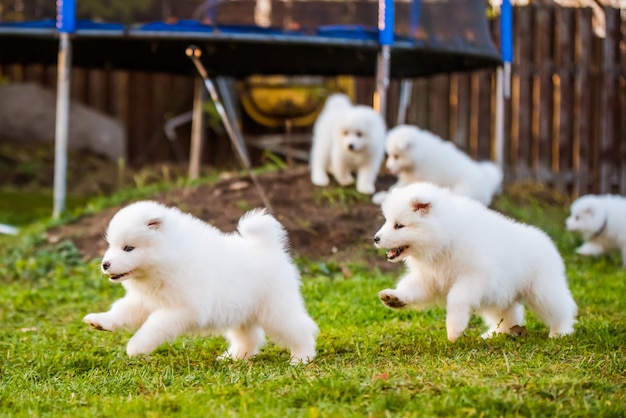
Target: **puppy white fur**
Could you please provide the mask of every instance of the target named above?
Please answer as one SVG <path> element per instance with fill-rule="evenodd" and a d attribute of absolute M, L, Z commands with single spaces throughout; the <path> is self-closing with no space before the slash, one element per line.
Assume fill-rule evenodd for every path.
<path fill-rule="evenodd" d="M 371 107 L 360 105 L 353 106 L 347 96 L 343 94 L 333 94 L 328 98 L 322 111 L 314 124 L 310 159 L 311 177 L 312 183 L 318 186 L 326 186 L 330 183 L 328 173 L 332 174 L 336 181 L 342 186 L 352 185 L 355 181 L 353 173 L 356 173 L 356 187 L 357 191 L 364 194 L 372 194 L 375 190 L 375 184 L 384 156 L 384 150 L 386 126 L 383 118 Z"/>
<path fill-rule="evenodd" d="M 509 333 L 514 326 L 524 324 L 524 304 L 549 326 L 551 337 L 573 333 L 577 307 L 569 291 L 562 258 L 550 238 L 537 228 L 513 221 L 469 198 L 452 194 L 447 190 L 428 183 L 416 183 L 392 190 L 381 207 L 386 221 L 374 237 L 376 247 L 388 249 L 387 256 L 391 262 L 405 261 L 408 271 L 400 280 L 395 289 L 385 289 L 379 293 L 380 300 L 388 307 L 399 308 L 409 305 L 417 307 L 434 304 L 445 306 L 447 335 L 450 341 L 454 341 L 462 335 L 473 312 L 479 314 L 490 328 L 482 336 L 486 339 L 496 333 Z"/>
<path fill-rule="evenodd" d="M 434 183 L 439 186 L 448 188 L 454 193 L 472 198 L 486 205 L 490 204 L 494 195 L 501 186 L 502 178 L 502 171 L 497 165 L 489 161 L 477 162 L 473 160 L 449 141 L 445 141 L 432 133 L 410 125 L 400 125 L 390 130 L 386 137 L 386 146 L 387 159 L 385 165 L 388 172 L 398 177 L 398 182 L 392 187 L 401 187 L 418 181 Z M 378 204 L 384 199 L 384 195 L 380 195 L 373 201 Z"/>
<path fill-rule="evenodd" d="M 568 231 L 580 233 L 585 241 L 577 250 L 578 254 L 595 256 L 615 250 L 621 250 L 623 267 L 626 267 L 626 198 L 621 196 L 620 195 L 586 195 L 579 198 L 572 203 L 570 210 L 571 214 L 566 220 L 566 227 Z"/>
<path fill-rule="evenodd" d="M 136 331 L 128 343 L 126 351 L 129 356 L 149 354 L 161 344 L 188 333 L 204 334 L 214 332 L 224 334 L 230 344 L 225 356 L 243 360 L 257 354 L 267 335 L 276 342 L 291 349 L 291 363 L 307 362 L 315 357 L 315 336 L 319 329 L 307 313 L 300 291 L 300 275 L 287 250 L 286 232 L 275 218 L 261 210 L 250 211 L 240 219 L 237 232 L 226 234 L 193 216 L 151 201 L 141 201 L 123 208 L 112 218 L 107 231 L 108 248 L 102 260 L 101 269 L 112 282 L 121 283 L 126 291 L 125 296 L 114 303 L 108 312 L 87 314 L 83 321 L 98 329 L 112 331 L 122 328 Z"/>

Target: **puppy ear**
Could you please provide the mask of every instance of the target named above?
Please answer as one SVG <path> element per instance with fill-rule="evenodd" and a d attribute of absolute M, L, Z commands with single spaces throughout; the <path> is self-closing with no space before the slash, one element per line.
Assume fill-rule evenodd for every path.
<path fill-rule="evenodd" d="M 408 138 L 401 138 L 399 142 L 398 141 L 398 146 L 400 150 L 405 151 L 409 149 L 411 145 L 411 143 Z"/>
<path fill-rule="evenodd" d="M 162 220 L 159 218 L 152 218 L 154 219 L 150 219 L 146 224 L 146 226 L 150 229 L 154 230 L 158 230 L 160 229 L 162 224 Z"/>
<path fill-rule="evenodd" d="M 418 201 L 420 200 L 415 199 L 411 201 L 412 208 L 414 212 L 419 212 L 423 216 L 428 214 L 431 208 L 431 203 L 426 203 Z"/>

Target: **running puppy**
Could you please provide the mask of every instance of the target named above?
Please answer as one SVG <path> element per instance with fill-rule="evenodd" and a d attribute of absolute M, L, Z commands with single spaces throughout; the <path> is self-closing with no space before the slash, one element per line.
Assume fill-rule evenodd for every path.
<path fill-rule="evenodd" d="M 593 256 L 616 250 L 621 250 L 623 267 L 626 267 L 626 198 L 621 196 L 605 194 L 607 195 L 585 195 L 574 201 L 570 209 L 571 214 L 566 221 L 566 230 L 580 233 L 585 242 L 575 251 L 579 254 Z"/>
<path fill-rule="evenodd" d="M 112 218 L 107 231 L 108 248 L 102 260 L 101 269 L 113 283 L 121 283 L 126 291 L 125 296 L 114 303 L 109 311 L 86 315 L 83 321 L 97 329 L 111 331 L 125 328 L 135 332 L 125 348 L 128 356 L 147 355 L 162 344 L 184 334 L 214 332 L 225 335 L 231 345 L 223 356 L 242 360 L 256 355 L 265 340 L 265 333 L 276 342 L 291 349 L 291 363 L 306 363 L 315 357 L 315 336 L 319 329 L 307 313 L 300 291 L 300 275 L 287 250 L 286 233 L 281 224 L 273 217 L 261 210 L 250 211 L 240 219 L 237 232 L 226 234 L 193 216 L 151 201 L 141 201 L 123 208 Z"/>
<path fill-rule="evenodd" d="M 371 194 L 375 192 L 375 184 L 384 156 L 384 139 L 386 128 L 384 120 L 373 108 L 362 105 L 353 106 L 347 96 L 343 94 L 332 94 L 327 100 L 323 109 L 314 125 L 310 163 L 312 183 L 317 186 L 327 186 L 330 182 L 328 174 L 329 172 L 341 186 L 347 186 L 355 183 L 354 172 L 356 175 L 356 187 L 357 191 L 364 194 Z"/>
<path fill-rule="evenodd" d="M 439 186 L 448 188 L 454 193 L 472 198 L 488 206 L 491 202 L 494 195 L 500 188 L 503 176 L 499 167 L 492 161 L 476 162 L 450 142 L 444 140 L 430 132 L 414 126 L 401 125 L 389 130 L 386 139 L 386 147 L 387 159 L 385 165 L 388 172 L 398 177 L 398 181 L 394 187 L 401 187 L 418 181 L 434 183 Z M 379 203 L 385 199 L 382 194 L 375 198 L 373 203 Z"/>
<path fill-rule="evenodd" d="M 549 327 L 550 338 L 573 333 L 577 308 L 568 288 L 564 265 L 560 255 L 550 238 L 539 229 L 513 221 L 475 201 L 428 183 L 415 183 L 409 186 L 393 189 L 383 204 L 382 209 L 386 221 L 374 237 L 375 246 L 387 249 L 387 259 L 392 262 L 405 261 L 408 271 L 400 280 L 395 289 L 385 289 L 378 294 L 384 305 L 393 308 L 437 304 L 445 306 L 447 335 L 450 341 L 456 341 L 467 327 L 471 315 L 474 311 L 483 318 L 489 328 L 482 338 L 488 338 L 495 333 L 510 333 L 512 328 L 524 325 L 524 305 L 533 310 Z"/>

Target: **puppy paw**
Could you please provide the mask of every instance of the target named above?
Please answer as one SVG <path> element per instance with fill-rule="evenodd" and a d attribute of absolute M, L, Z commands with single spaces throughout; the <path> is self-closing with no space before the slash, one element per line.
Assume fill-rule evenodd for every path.
<path fill-rule="evenodd" d="M 304 357 L 292 356 L 290 360 L 290 364 L 293 365 L 305 365 L 309 363 L 313 358 L 315 356 L 314 353 L 312 357 L 308 356 Z"/>
<path fill-rule="evenodd" d="M 291 348 L 291 354 L 290 363 L 291 365 L 306 364 L 313 360 L 316 355 L 315 345 L 311 346 L 304 346 L 296 348 Z"/>
<path fill-rule="evenodd" d="M 133 357 L 150 354 L 156 347 L 150 344 L 146 344 L 140 341 L 133 337 L 128 343 L 126 348 L 126 352 L 129 357 Z"/>
<path fill-rule="evenodd" d="M 355 180 L 353 176 L 351 175 L 347 175 L 343 176 L 335 176 L 336 179 L 338 183 L 342 186 L 348 186 L 353 184 Z"/>
<path fill-rule="evenodd" d="M 377 205 L 382 205 L 388 194 L 388 192 L 384 191 L 383 191 L 375 193 L 372 197 L 372 203 L 376 204 Z"/>
<path fill-rule="evenodd" d="M 378 295 L 382 303 L 388 307 L 393 308 L 401 308 L 407 305 L 401 300 L 393 294 L 391 290 L 382 290 Z"/>
<path fill-rule="evenodd" d="M 375 192 L 375 187 L 373 184 L 369 184 L 367 185 L 357 185 L 357 190 L 359 193 L 371 195 L 372 194 Z"/>
<path fill-rule="evenodd" d="M 257 354 L 248 354 L 247 352 L 243 351 L 231 351 L 231 349 L 229 349 L 217 357 L 217 360 L 222 361 L 228 360 L 232 361 L 237 360 L 247 360 L 255 356 Z"/>
<path fill-rule="evenodd" d="M 581 255 L 594 256 L 600 255 L 604 253 L 604 248 L 594 243 L 585 243 L 576 250 L 576 253 Z"/>
<path fill-rule="evenodd" d="M 491 329 L 481 334 L 481 338 L 484 339 L 490 339 L 496 334 L 496 330 L 495 329 Z"/>
<path fill-rule="evenodd" d="M 116 328 L 112 322 L 112 321 L 108 320 L 105 314 L 92 313 L 87 315 L 83 318 L 83 322 L 87 323 L 90 326 L 95 329 L 103 331 L 112 331 Z"/>
<path fill-rule="evenodd" d="M 460 330 L 452 328 L 453 329 L 449 328 L 447 330 L 447 337 L 450 342 L 455 342 L 458 338 L 462 336 L 464 330 Z"/>
<path fill-rule="evenodd" d="M 573 327 L 569 326 L 570 327 L 555 328 L 557 329 L 553 328 L 550 330 L 549 337 L 552 338 L 557 338 L 572 334 L 575 332 L 574 331 Z"/>
<path fill-rule="evenodd" d="M 328 186 L 329 182 L 329 177 L 324 173 L 315 173 L 317 174 L 312 174 L 311 179 L 312 183 L 317 186 L 323 187 Z"/>

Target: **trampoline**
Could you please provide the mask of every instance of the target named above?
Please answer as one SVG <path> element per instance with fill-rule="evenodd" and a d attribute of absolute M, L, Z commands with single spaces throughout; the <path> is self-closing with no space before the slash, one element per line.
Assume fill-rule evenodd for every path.
<path fill-rule="evenodd" d="M 277 13 L 269 24 L 257 24 L 252 16 L 259 0 L 207 1 L 210 24 L 194 19 L 180 19 L 139 24 L 103 23 L 87 19 L 76 20 L 76 0 L 57 0 L 57 18 L 22 22 L 0 22 L 0 64 L 58 64 L 55 191 L 55 218 L 64 210 L 69 85 L 70 67 L 118 69 L 200 75 L 216 106 L 244 166 L 250 173 L 250 165 L 241 135 L 222 105 L 212 78 L 226 76 L 239 78 L 254 75 L 338 75 L 375 76 L 377 84 L 373 107 L 384 113 L 389 78 L 407 79 L 441 73 L 465 71 L 497 66 L 502 63 L 500 53 L 492 41 L 483 0 L 382 0 L 374 1 L 264 0 Z M 271 25 L 278 20 L 282 25 Z"/>
<path fill-rule="evenodd" d="M 291 11 L 293 20 L 301 21 L 296 28 L 262 27 L 251 24 L 236 24 L 230 15 L 247 7 L 252 15 L 255 1 L 227 1 L 218 3 L 214 9 L 216 24 L 204 24 L 197 20 L 181 19 L 171 23 L 160 21 L 141 24 L 99 23 L 84 19 L 76 21 L 72 30 L 73 66 L 87 68 L 107 68 L 189 74 L 196 72 L 185 56 L 185 50 L 192 42 L 203 50 L 203 63 L 210 75 L 241 77 L 256 74 L 311 75 L 328 75 L 347 74 L 361 76 L 374 76 L 377 68 L 377 57 L 381 44 L 381 31 L 377 25 L 379 4 L 371 1 L 337 2 L 294 1 Z M 390 76 L 401 78 L 419 77 L 443 72 L 464 71 L 498 65 L 501 61 L 499 52 L 491 38 L 483 0 L 440 0 L 436 1 L 388 2 L 393 4 L 392 32 L 387 42 L 390 46 Z M 56 62 L 60 34 L 55 19 L 0 23 L 0 63 L 24 63 L 52 64 Z M 353 3 L 358 12 L 346 15 L 334 10 L 332 3 Z M 308 11 L 316 9 L 329 11 L 318 17 Z M 343 20 L 352 19 L 348 24 L 337 24 L 333 19 Z M 220 14 L 229 17 L 220 22 Z"/>

